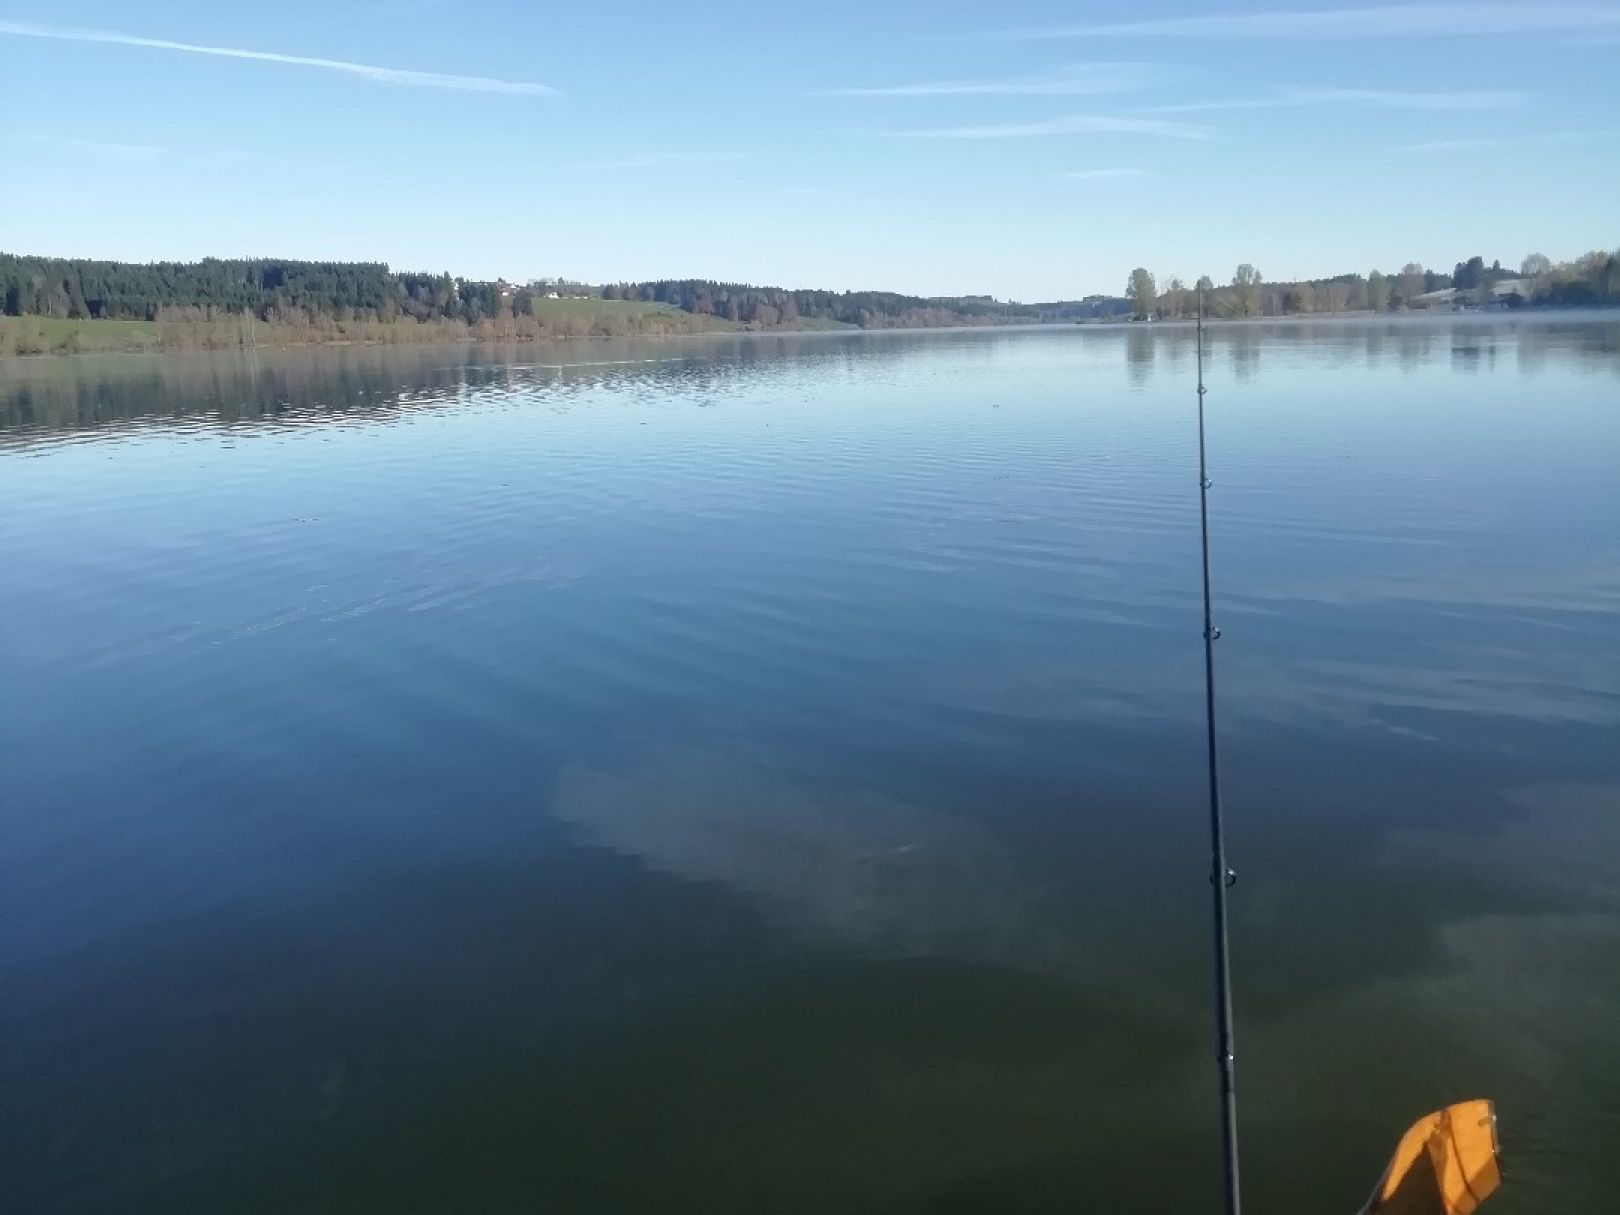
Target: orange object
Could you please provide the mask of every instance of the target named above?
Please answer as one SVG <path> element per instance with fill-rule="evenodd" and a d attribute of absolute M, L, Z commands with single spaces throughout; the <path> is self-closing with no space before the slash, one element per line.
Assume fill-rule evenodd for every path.
<path fill-rule="evenodd" d="M 1403 1134 L 1390 1163 L 1361 1215 L 1471 1215 L 1500 1184 L 1495 1109 L 1489 1100 L 1473 1100 L 1450 1105 L 1417 1121 Z"/>

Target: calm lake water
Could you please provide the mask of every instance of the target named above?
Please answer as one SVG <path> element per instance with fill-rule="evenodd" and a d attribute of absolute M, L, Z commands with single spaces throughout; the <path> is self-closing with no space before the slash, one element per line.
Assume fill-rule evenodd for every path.
<path fill-rule="evenodd" d="M 1209 977 L 1192 334 L 1145 328 L 701 339 L 569 346 L 0 362 L 0 946 L 5 1211 L 1210 1212 L 1219 1203 Z M 1355 1211 L 1411 1118 L 1462 1097 L 1495 1098 L 1507 1155 L 1500 1214 L 1602 1209 L 1620 1184 L 1620 322 L 1594 315 L 1226 327 L 1213 332 L 1209 371 L 1219 682 L 1234 894 L 1240 1110 L 1248 1198 L 1254 1211 Z"/>

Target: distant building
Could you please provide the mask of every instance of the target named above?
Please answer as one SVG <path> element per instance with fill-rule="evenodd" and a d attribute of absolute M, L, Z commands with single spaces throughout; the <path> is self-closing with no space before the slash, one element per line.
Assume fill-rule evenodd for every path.
<path fill-rule="evenodd" d="M 1419 308 L 1476 306 L 1482 303 L 1477 292 L 1471 289 L 1444 288 L 1413 297 L 1409 302 L 1409 306 Z M 1532 282 L 1524 279 L 1504 279 L 1490 284 L 1490 302 L 1498 304 L 1507 303 L 1514 296 L 1529 300 L 1533 291 Z"/>
<path fill-rule="evenodd" d="M 1459 293 L 1457 289 L 1449 287 L 1417 295 L 1408 301 L 1409 306 L 1425 308 L 1456 303 Z"/>

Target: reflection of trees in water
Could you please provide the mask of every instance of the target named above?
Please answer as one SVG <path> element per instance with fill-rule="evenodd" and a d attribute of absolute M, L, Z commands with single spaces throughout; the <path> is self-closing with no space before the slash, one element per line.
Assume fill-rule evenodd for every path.
<path fill-rule="evenodd" d="M 1248 383 L 1253 381 L 1259 370 L 1263 335 L 1261 327 L 1243 325 L 1230 327 L 1222 334 L 1224 351 L 1231 364 L 1234 377 L 1238 383 Z"/>
<path fill-rule="evenodd" d="M 1229 362 L 1240 383 L 1254 380 L 1265 355 L 1309 346 L 1314 361 L 1324 366 L 1349 366 L 1358 360 L 1369 368 L 1392 364 L 1410 374 L 1444 357 L 1455 370 L 1473 373 L 1498 371 L 1502 354 L 1511 346 L 1518 371 L 1534 374 L 1556 365 L 1620 374 L 1620 319 L 1604 314 L 1579 317 L 1540 315 L 1511 317 L 1471 315 L 1358 319 L 1254 324 L 1215 324 L 1206 329 L 1206 344 L 1212 359 Z M 1159 336 L 1172 341 L 1183 340 L 1166 330 Z"/>
<path fill-rule="evenodd" d="M 1190 373 L 1195 359 L 1196 343 L 1196 331 L 1192 326 L 1172 326 L 1164 330 L 1159 341 L 1166 365 L 1173 377 L 1178 377 L 1184 373 Z"/>
<path fill-rule="evenodd" d="M 1387 327 L 1379 324 L 1370 324 L 1364 327 L 1363 336 L 1366 365 L 1370 368 L 1375 367 L 1384 362 L 1387 352 Z"/>
<path fill-rule="evenodd" d="M 396 415 L 410 395 L 447 389 L 468 379 L 466 350 L 405 350 L 306 351 L 158 356 L 119 356 L 36 360 L 27 368 L 9 369 L 0 381 L 0 426 L 77 431 L 143 419 L 168 420 L 192 417 L 218 425 L 290 422 L 347 414 Z"/>
<path fill-rule="evenodd" d="M 1127 330 L 1125 348 L 1127 379 L 1131 388 L 1139 389 L 1151 383 L 1158 344 L 1158 337 L 1148 326 L 1138 325 Z"/>
<path fill-rule="evenodd" d="M 933 333 L 730 335 L 669 340 L 621 339 L 517 347 L 363 347 L 159 356 L 78 357 L 0 360 L 0 432 L 83 431 L 138 420 L 194 419 L 198 425 L 296 425 L 340 416 L 388 421 L 408 411 L 445 406 L 463 395 L 540 387 L 555 398 L 604 387 L 700 395 L 838 370 L 871 372 L 875 365 L 897 368 L 947 352 L 954 360 L 984 362 L 1017 357 L 1020 342 L 1117 342 L 1121 332 L 1056 327 L 1038 332 L 967 330 Z M 1443 348 L 1452 368 L 1465 371 L 1498 370 L 1497 356 L 1511 343 L 1518 371 L 1535 375 L 1553 366 L 1620 374 L 1620 321 L 1603 314 L 1551 317 L 1470 316 L 1211 325 L 1205 335 L 1213 365 L 1229 364 L 1238 382 L 1253 382 L 1267 353 L 1306 349 L 1321 366 L 1394 365 L 1409 373 L 1431 364 Z M 1123 331 L 1126 379 L 1134 390 L 1150 384 L 1161 356 L 1180 374 L 1189 374 L 1195 334 L 1189 325 L 1138 325 Z"/>
<path fill-rule="evenodd" d="M 1495 340 L 1491 335 L 1454 331 L 1451 335 L 1450 360 L 1454 370 L 1461 370 L 1471 374 L 1495 371 L 1497 348 Z"/>
<path fill-rule="evenodd" d="M 1396 364 L 1403 372 L 1413 373 L 1420 369 L 1430 358 L 1433 335 L 1427 326 L 1405 325 L 1394 325 L 1391 330 Z"/>
<path fill-rule="evenodd" d="M 1579 358 L 1613 367 L 1620 353 L 1620 322 L 1569 327 L 1562 335 L 1564 348 L 1572 349 Z"/>
<path fill-rule="evenodd" d="M 1606 372 L 1620 376 L 1620 321 L 1611 314 L 1596 314 L 1587 317 L 1511 326 L 1516 367 L 1522 373 L 1539 374 L 1551 367 L 1570 366 L 1586 372 Z M 1496 356 L 1499 341 L 1492 343 L 1491 356 Z"/>
<path fill-rule="evenodd" d="M 669 340 L 613 339 L 508 347 L 348 347 L 153 356 L 80 357 L 0 360 L 0 430 L 83 431 L 123 422 L 191 418 L 201 425 L 299 424 L 341 416 L 386 421 L 411 411 L 458 401 L 463 388 L 474 393 L 542 387 L 553 396 L 617 385 L 697 395 L 737 387 L 740 381 L 779 381 L 819 367 L 861 368 L 935 358 L 944 346 L 953 358 L 989 362 L 1021 338 L 1016 334 L 965 330 L 940 333 L 730 335 Z"/>
<path fill-rule="evenodd" d="M 1549 363 L 1550 347 L 1544 342 L 1521 340 L 1515 344 L 1515 366 L 1521 375 L 1539 375 L 1546 371 Z"/>

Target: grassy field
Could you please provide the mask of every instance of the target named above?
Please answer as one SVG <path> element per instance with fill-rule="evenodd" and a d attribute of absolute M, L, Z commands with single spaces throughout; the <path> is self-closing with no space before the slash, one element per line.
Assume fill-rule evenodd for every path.
<path fill-rule="evenodd" d="M 91 321 L 26 316 L 22 317 L 0 317 L 0 356 L 16 354 L 70 353 L 104 351 L 151 350 L 159 348 L 162 339 L 157 322 L 116 320 Z"/>
<path fill-rule="evenodd" d="M 859 326 L 842 322 L 829 318 L 800 318 L 787 328 L 799 331 L 837 331 L 858 329 Z"/>
<path fill-rule="evenodd" d="M 96 321 L 49 318 L 32 318 L 52 340 L 61 340 L 71 335 L 93 331 L 110 338 L 157 338 L 158 322 L 130 320 L 106 320 Z"/>
<path fill-rule="evenodd" d="M 580 316 L 593 317 L 611 314 L 632 315 L 644 315 L 678 311 L 670 305 L 652 302 L 637 301 L 606 300 L 598 298 L 536 298 L 531 301 L 533 314 L 538 317 L 565 316 Z"/>
<path fill-rule="evenodd" d="M 722 318 L 692 314 L 668 304 L 644 301 L 605 300 L 597 298 L 539 298 L 532 301 L 532 315 L 548 327 L 571 328 L 582 324 L 600 329 L 625 326 L 629 332 L 663 331 L 668 332 L 715 332 L 736 330 L 741 327 Z"/>
<path fill-rule="evenodd" d="M 419 324 L 412 322 L 337 322 L 323 318 L 309 325 L 258 322 L 248 328 L 238 319 L 141 321 L 0 316 L 0 356 L 235 348 L 245 343 L 269 347 L 331 344 L 443 343 L 465 341 L 516 342 L 564 338 L 657 336 L 746 331 L 747 327 L 720 317 L 688 313 L 670 304 L 644 301 L 616 301 L 593 298 L 534 299 L 532 315 L 482 321 L 476 327 L 443 320 Z M 784 329 L 820 330 L 849 328 L 834 321 L 803 319 Z"/>

